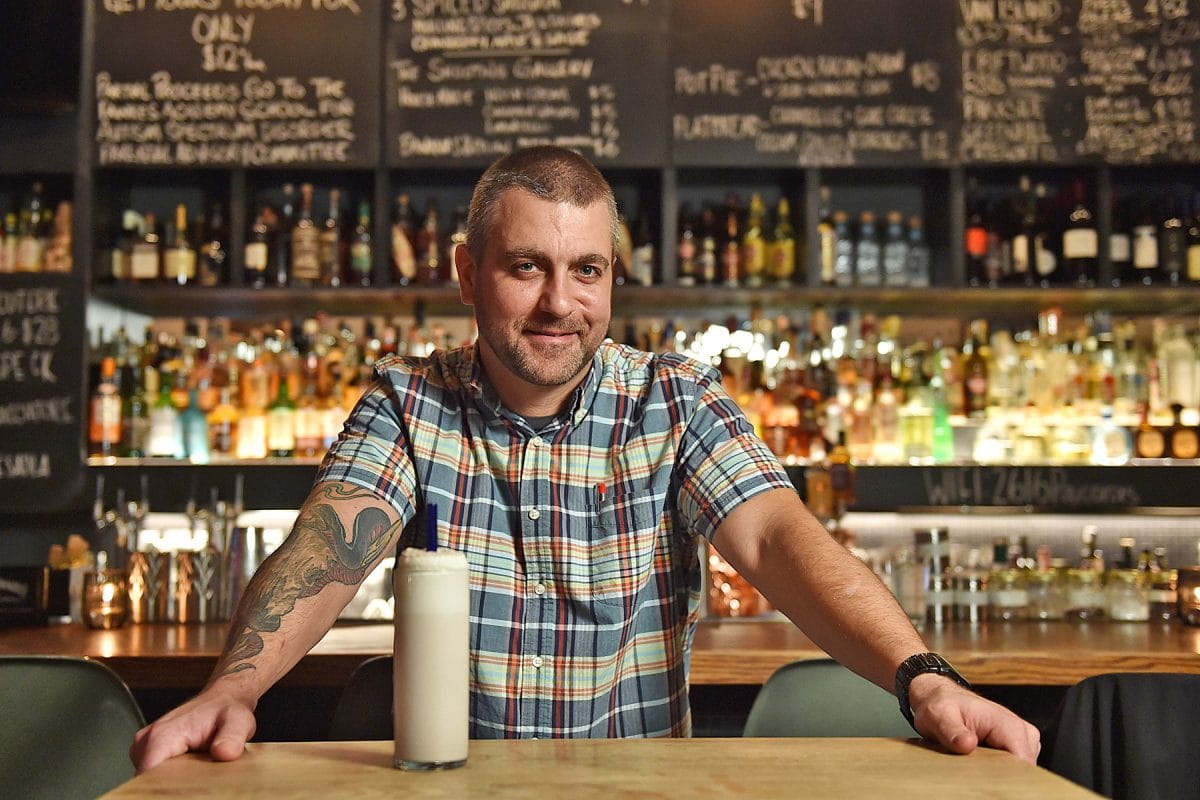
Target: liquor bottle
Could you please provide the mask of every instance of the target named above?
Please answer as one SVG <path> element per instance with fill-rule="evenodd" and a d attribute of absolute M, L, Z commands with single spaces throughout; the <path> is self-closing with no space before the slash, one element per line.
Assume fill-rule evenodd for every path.
<path fill-rule="evenodd" d="M 1044 288 L 1060 280 L 1061 242 L 1062 236 L 1051 229 L 1050 220 L 1066 215 L 1054 214 L 1046 183 L 1038 182 L 1035 186 L 1034 194 L 1037 224 L 1035 237 L 1033 241 L 1034 253 L 1033 270 L 1036 284 Z"/>
<path fill-rule="evenodd" d="M 1182 419 L 1183 405 L 1179 403 L 1173 403 L 1170 408 L 1172 413 L 1173 421 L 1167 435 L 1168 456 L 1175 459 L 1188 460 L 1196 459 L 1200 452 L 1200 441 L 1194 428 L 1183 424 Z"/>
<path fill-rule="evenodd" d="M 1167 456 L 1167 439 L 1163 431 L 1151 424 L 1149 420 L 1148 407 L 1143 406 L 1139 424 L 1134 436 L 1134 455 L 1139 458 L 1163 458 Z"/>
<path fill-rule="evenodd" d="M 964 244 L 968 284 L 973 287 L 983 286 L 989 283 L 986 268 L 986 260 L 988 248 L 988 232 L 985 222 L 984 203 L 977 193 L 977 184 L 971 178 L 971 187 L 968 192 L 968 209 L 965 230 L 965 240 Z"/>
<path fill-rule="evenodd" d="M 9 211 L 4 217 L 4 236 L 3 241 L 0 245 L 0 272 L 11 273 L 16 271 L 18 232 L 17 215 Z"/>
<path fill-rule="evenodd" d="M 679 234 L 676 249 L 676 280 L 678 285 L 684 287 L 696 286 L 698 280 L 697 245 L 695 227 L 695 221 L 689 205 L 685 203 L 681 206 L 679 214 Z"/>
<path fill-rule="evenodd" d="M 1132 247 L 1130 233 L 1125 204 L 1119 203 L 1114 197 L 1111 204 L 1111 230 L 1109 238 L 1109 256 L 1112 266 L 1112 284 L 1116 286 L 1130 279 L 1132 275 Z"/>
<path fill-rule="evenodd" d="M 399 285 L 407 285 L 417 280 L 417 266 L 415 245 L 417 223 L 409 195 L 403 193 L 396 196 L 392 217 L 391 238 L 393 273 L 393 280 Z"/>
<path fill-rule="evenodd" d="M 855 478 L 854 469 L 846 443 L 846 434 L 844 430 L 839 433 L 836 444 L 828 456 L 829 483 L 832 495 L 832 518 L 841 520 L 855 501 Z"/>
<path fill-rule="evenodd" d="M 365 287 L 370 286 L 372 282 L 373 252 L 371 229 L 371 210 L 369 201 L 364 200 L 359 203 L 357 224 L 354 232 L 350 249 L 349 268 L 350 278 L 353 283 Z"/>
<path fill-rule="evenodd" d="M 724 236 L 721 242 L 720 268 L 721 274 L 721 282 L 728 287 L 737 287 L 743 284 L 745 277 L 743 270 L 741 224 L 739 202 L 732 194 L 728 199 L 724 211 L 725 219 Z"/>
<path fill-rule="evenodd" d="M 192 463 L 203 464 L 210 463 L 210 444 L 208 420 L 199 403 L 198 389 L 193 388 L 188 391 L 188 404 L 180 414 L 179 418 L 186 456 Z"/>
<path fill-rule="evenodd" d="M 1028 175 L 1021 175 L 1019 179 L 1018 191 L 1013 200 L 1012 216 L 1016 226 L 1011 242 L 1012 274 L 1009 282 L 1030 287 L 1035 284 L 1035 275 L 1037 271 L 1037 242 L 1038 232 L 1037 201 Z"/>
<path fill-rule="evenodd" d="M 623 213 L 619 213 L 617 223 L 617 236 L 614 261 L 612 268 L 614 285 L 623 285 L 627 278 L 631 265 L 633 255 L 633 241 L 627 218 Z"/>
<path fill-rule="evenodd" d="M 924 288 L 929 286 L 932 266 L 932 258 L 929 246 L 925 238 L 923 221 L 921 217 L 915 215 L 909 218 L 908 229 L 908 250 L 905 270 L 908 277 L 908 285 L 915 287 Z"/>
<path fill-rule="evenodd" d="M 1161 342 L 1158 354 L 1162 372 L 1161 377 L 1165 390 L 1166 405 L 1178 404 L 1185 408 L 1192 409 L 1200 405 L 1200 399 L 1197 395 L 1197 362 L 1195 350 L 1181 323 L 1175 323 L 1170 326 L 1169 333 Z"/>
<path fill-rule="evenodd" d="M 747 287 L 758 288 L 764 284 L 768 266 L 768 246 L 766 236 L 765 222 L 766 208 L 759 194 L 755 193 L 751 195 L 746 227 L 741 244 L 741 261 Z"/>
<path fill-rule="evenodd" d="M 884 284 L 890 286 L 905 286 L 909 284 L 908 261 L 910 245 L 904 227 L 903 215 L 898 211 L 888 211 L 886 218 L 887 223 L 882 254 L 882 275 Z"/>
<path fill-rule="evenodd" d="M 650 230 L 650 224 L 648 218 L 643 214 L 636 227 L 634 237 L 631 267 L 631 281 L 637 285 L 648 287 L 654 285 L 655 263 L 655 246 Z M 462 242 L 465 243 L 466 234 L 465 229 L 465 214 L 463 216 Z M 457 282 L 457 271 L 454 275 Z"/>
<path fill-rule="evenodd" d="M 848 214 L 842 210 L 833 213 L 832 222 L 832 237 L 834 260 L 833 258 L 832 284 L 841 287 L 848 287 L 853 285 L 855 281 L 855 245 L 851 232 Z"/>
<path fill-rule="evenodd" d="M 143 383 L 143 369 L 138 365 L 131 365 L 121 387 L 121 456 L 139 458 L 147 455 L 149 428 L 149 418 Z"/>
<path fill-rule="evenodd" d="M 440 214 L 436 200 L 431 197 L 427 202 L 420 228 L 417 233 L 415 246 L 418 280 L 421 284 L 434 285 L 442 282 Z"/>
<path fill-rule="evenodd" d="M 1012 238 L 1009 231 L 1010 223 L 1005 214 L 1006 206 L 998 199 L 989 204 L 985 220 L 986 252 L 984 263 L 984 282 L 988 287 L 996 286 L 1008 280 L 1013 272 Z"/>
<path fill-rule="evenodd" d="M 293 245 L 293 234 L 296 223 L 295 198 L 295 191 L 293 183 L 285 183 L 282 187 L 283 200 L 279 212 L 274 222 L 273 241 L 271 248 L 272 259 L 269 268 L 269 281 L 278 287 L 285 287 L 290 283 L 292 271 Z"/>
<path fill-rule="evenodd" d="M 292 457 L 295 453 L 295 406 L 292 400 L 287 379 L 280 377 L 276 396 L 268 408 L 266 418 L 267 450 L 272 457 Z"/>
<path fill-rule="evenodd" d="M 139 237 L 132 247 L 130 261 L 130 279 L 136 282 L 157 282 L 160 277 L 160 240 L 156 228 L 156 219 L 153 213 L 148 212 L 144 216 Z"/>
<path fill-rule="evenodd" d="M 179 413 L 172 401 L 170 389 L 171 381 L 164 379 L 160 383 L 158 396 L 150 413 L 150 419 L 147 450 L 150 457 L 182 458 L 185 452 Z"/>
<path fill-rule="evenodd" d="M 855 278 L 860 286 L 879 286 L 882 282 L 881 252 L 875 220 L 875 214 L 870 211 L 863 211 L 859 218 L 854 260 Z"/>
<path fill-rule="evenodd" d="M 797 245 L 795 231 L 791 218 L 790 204 L 786 197 L 781 196 L 777 204 L 775 223 L 772 239 L 768 252 L 768 269 L 775 283 L 781 286 L 789 285 L 797 271 Z"/>
<path fill-rule="evenodd" d="M 321 229 L 318 234 L 318 260 L 321 284 L 330 287 L 338 287 L 342 284 L 341 243 L 340 190 L 335 188 L 329 191 L 329 211 Z"/>
<path fill-rule="evenodd" d="M 41 182 L 34 182 L 28 202 L 18 215 L 18 228 L 15 267 L 15 272 L 42 272 L 44 255 L 42 236 L 44 205 L 42 196 L 43 186 Z"/>
<path fill-rule="evenodd" d="M 244 284 L 251 288 L 262 288 L 268 283 L 268 271 L 270 250 L 269 243 L 269 229 L 267 224 L 264 210 L 260 208 L 251 227 L 251 231 L 243 252 Z"/>
<path fill-rule="evenodd" d="M 1102 412 L 1101 422 L 1094 428 L 1092 440 L 1092 463 L 1101 466 L 1118 466 L 1127 463 L 1133 452 L 1133 442 L 1132 437 L 1127 429 L 1113 421 L 1111 408 L 1105 407 Z"/>
<path fill-rule="evenodd" d="M 984 319 L 973 320 L 967 335 L 962 342 L 962 409 L 970 419 L 982 420 L 988 409 L 988 358 L 984 352 L 985 344 L 988 339 L 988 331 Z"/>
<path fill-rule="evenodd" d="M 310 287 L 320 283 L 321 276 L 319 232 L 313 217 L 313 186 L 309 183 L 301 184 L 301 195 L 299 215 L 291 232 L 291 268 L 290 281 L 292 285 Z"/>
<path fill-rule="evenodd" d="M 468 207 L 460 205 L 456 206 L 450 234 L 446 237 L 445 250 L 445 265 L 443 272 L 452 284 L 457 286 L 460 282 L 455 259 L 457 250 L 461 247 L 466 245 L 467 239 Z M 636 239 L 630 257 L 630 269 L 636 269 L 637 251 Z"/>
<path fill-rule="evenodd" d="M 73 208 L 70 202 L 63 201 L 58 204 L 53 220 L 53 233 L 45 249 L 43 267 L 44 271 L 54 273 L 69 273 L 73 270 L 72 229 Z"/>
<path fill-rule="evenodd" d="M 323 438 L 322 418 L 317 396 L 317 374 L 319 367 L 319 358 L 315 352 L 310 351 L 305 355 L 300 394 L 294 406 L 294 455 L 302 457 L 313 457 L 321 451 Z"/>
<path fill-rule="evenodd" d="M 116 361 L 112 356 L 102 358 L 100 378 L 90 399 L 89 454 L 93 456 L 117 456 L 121 438 L 121 399 L 115 379 L 116 371 Z"/>
<path fill-rule="evenodd" d="M 931 456 L 934 463 L 943 464 L 953 461 L 954 457 L 953 431 L 950 425 L 945 375 L 938 356 L 941 347 L 935 342 L 933 357 L 934 368 L 929 385 L 929 393 L 931 401 Z"/>
<path fill-rule="evenodd" d="M 702 285 L 711 285 L 716 282 L 718 262 L 717 249 L 716 211 L 710 205 L 706 205 L 701 213 L 700 234 L 700 242 L 697 258 L 697 282 Z"/>
<path fill-rule="evenodd" d="M 1162 275 L 1160 266 L 1157 228 L 1148 203 L 1143 201 L 1134 225 L 1131 230 L 1131 248 L 1132 252 L 1131 271 L 1129 282 L 1133 284 L 1151 285 L 1160 281 Z"/>
<path fill-rule="evenodd" d="M 233 457 L 237 451 L 237 438 L 239 414 L 237 407 L 233 403 L 233 387 L 237 382 L 237 373 L 234 369 L 230 374 L 230 384 L 220 388 L 218 402 L 207 416 L 209 446 L 211 454 L 224 457 Z"/>
<path fill-rule="evenodd" d="M 1187 220 L 1187 242 L 1186 275 L 1188 281 L 1193 283 L 1200 282 L 1200 193 L 1193 195 L 1192 206 L 1192 214 Z"/>
<path fill-rule="evenodd" d="M 228 235 L 223 206 L 219 203 L 214 203 L 209 213 L 205 228 L 206 233 L 198 255 L 197 278 L 200 285 L 206 287 L 215 287 L 228 282 L 227 268 L 228 252 Z"/>
<path fill-rule="evenodd" d="M 176 206 L 173 242 L 163 255 L 163 277 L 168 282 L 181 286 L 190 284 L 195 280 L 197 263 L 196 252 L 187 239 L 187 220 L 186 205 L 180 204 Z"/>
<path fill-rule="evenodd" d="M 1095 283 L 1097 272 L 1098 246 L 1098 236 L 1093 215 L 1086 202 L 1084 183 L 1082 179 L 1076 179 L 1073 188 L 1073 207 L 1068 216 L 1062 239 L 1063 260 L 1066 273 L 1066 280 L 1078 286 L 1090 286 Z"/>
<path fill-rule="evenodd" d="M 821 186 L 819 190 L 817 235 L 818 243 L 819 272 L 821 284 L 825 286 L 842 285 L 850 285 L 849 283 L 839 284 L 837 269 L 838 254 L 837 250 L 838 236 L 833 213 L 831 209 L 831 189 L 827 186 Z"/>
<path fill-rule="evenodd" d="M 1163 274 L 1163 278 L 1169 285 L 1178 285 L 1186 280 L 1188 240 L 1188 232 L 1185 220 L 1189 214 L 1181 210 L 1179 200 L 1172 196 L 1167 205 L 1168 211 L 1166 217 L 1161 223 L 1158 235 L 1160 268 Z"/>

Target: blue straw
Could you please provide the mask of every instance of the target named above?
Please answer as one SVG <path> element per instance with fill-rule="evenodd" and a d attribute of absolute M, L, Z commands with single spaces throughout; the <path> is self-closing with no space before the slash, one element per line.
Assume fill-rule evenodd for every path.
<path fill-rule="evenodd" d="M 427 535 L 426 550 L 432 552 L 436 552 L 438 548 L 437 539 L 437 530 L 438 508 L 436 504 L 427 504 L 426 508 L 427 512 Z"/>

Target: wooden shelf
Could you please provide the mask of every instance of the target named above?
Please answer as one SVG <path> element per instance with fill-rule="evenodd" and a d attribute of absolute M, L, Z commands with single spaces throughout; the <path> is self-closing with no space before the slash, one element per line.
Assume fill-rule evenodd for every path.
<path fill-rule="evenodd" d="M 755 305 L 766 310 L 785 310 L 817 305 L 931 317 L 1032 316 L 1042 309 L 1057 307 L 1070 314 L 1102 310 L 1131 315 L 1176 315 L 1200 313 L 1200 286 L 1075 289 L 1071 288 L 899 288 L 765 287 L 760 289 L 713 287 L 646 287 L 620 286 L 614 292 L 614 316 L 680 314 L 689 311 L 715 316 L 732 312 L 743 314 Z M 428 314 L 464 316 L 470 313 L 454 286 L 354 288 L 219 288 L 123 285 L 94 287 L 93 298 L 151 316 L 177 317 L 182 315 L 239 318 L 310 315 L 322 312 L 336 316 L 411 313 L 421 303 Z"/>

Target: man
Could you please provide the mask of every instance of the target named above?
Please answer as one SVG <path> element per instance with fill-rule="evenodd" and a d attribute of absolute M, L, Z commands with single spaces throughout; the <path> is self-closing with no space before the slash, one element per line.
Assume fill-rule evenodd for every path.
<path fill-rule="evenodd" d="M 808 514 L 777 461 L 757 438 L 711 368 L 672 354 L 656 356 L 603 341 L 610 320 L 617 218 L 612 191 L 594 166 L 570 151 L 542 146 L 517 152 L 492 164 L 477 185 L 469 213 L 467 246 L 456 250 L 462 300 L 474 307 L 479 333 L 477 345 L 421 359 L 387 359 L 378 365 L 375 384 L 349 418 L 287 540 L 255 575 L 235 616 L 225 653 L 203 693 L 138 733 L 130 753 L 140 771 L 187 750 L 208 750 L 218 761 L 237 758 L 253 731 L 256 700 L 323 636 L 365 576 L 386 554 L 415 541 L 426 502 L 445 510 L 437 528 L 439 543 L 464 552 L 472 569 L 471 730 L 473 737 L 625 736 L 687 735 L 689 728 L 686 667 L 699 601 L 698 544 L 703 536 L 831 655 L 886 689 L 898 684 L 907 696 L 916 730 L 958 753 L 986 742 L 1033 762 L 1039 749 L 1037 729 L 946 677 L 885 587 Z"/>

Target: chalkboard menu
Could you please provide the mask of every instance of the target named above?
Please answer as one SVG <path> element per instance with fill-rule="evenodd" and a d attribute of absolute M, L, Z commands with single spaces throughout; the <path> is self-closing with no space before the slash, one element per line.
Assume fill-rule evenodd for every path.
<path fill-rule="evenodd" d="M 83 289 L 78 275 L 0 275 L 0 511 L 51 511 L 67 507 L 78 493 L 82 477 L 83 374 L 84 326 Z"/>
<path fill-rule="evenodd" d="M 140 0 L 108 0 L 97 2 L 95 46 L 96 165 L 227 166 L 272 166 L 315 165 L 374 166 L 378 159 L 380 24 L 383 14 L 378 0 L 326 0 L 303 2 L 260 0 L 207 0 L 200 2 L 146 2 Z"/>
<path fill-rule="evenodd" d="M 390 166 L 484 164 L 519 147 L 554 143 L 575 149 L 601 164 L 621 166 L 659 166 L 667 161 L 666 0 L 462 0 L 454 3 L 429 0 L 395 0 L 391 3 L 387 50 L 386 151 Z"/>
<path fill-rule="evenodd" d="M 1062 163 L 1078 160 L 1075 143 L 1079 135 L 1081 100 L 1078 83 L 1079 49 L 1074 23 L 1080 1 L 1012 3 L 967 0 L 958 4 L 957 40 L 961 49 L 962 110 L 960 155 L 963 163 Z"/>
<path fill-rule="evenodd" d="M 921 3 L 882 3 L 875 0 L 762 0 L 750 4 L 721 0 L 692 0 L 672 4 L 673 47 L 670 79 L 673 90 L 672 136 L 677 165 L 763 165 L 796 166 L 947 164 L 956 156 L 957 51 L 954 38 L 955 4 L 949 0 L 927 0 Z"/>
<path fill-rule="evenodd" d="M 1194 0 L 1158 0 L 1134 3 L 1083 3 L 1077 26 L 1080 39 L 1080 85 L 1083 106 L 1081 132 L 1077 146 L 1079 154 L 1116 164 L 1158 161 L 1200 161 L 1200 144 L 1196 142 L 1197 108 L 1193 98 L 1197 86 L 1200 33 L 1200 5 Z"/>

